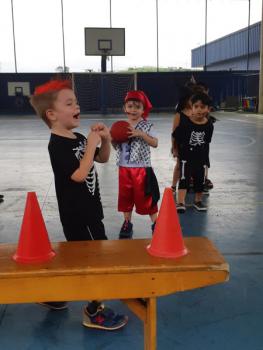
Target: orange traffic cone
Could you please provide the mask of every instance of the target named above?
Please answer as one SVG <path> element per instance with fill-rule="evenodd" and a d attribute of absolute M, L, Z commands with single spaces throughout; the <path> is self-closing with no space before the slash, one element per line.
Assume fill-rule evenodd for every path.
<path fill-rule="evenodd" d="M 159 257 L 170 258 L 175 258 L 183 256 L 187 254 L 187 250 L 184 244 L 183 238 L 175 203 L 174 201 L 172 189 L 168 188 L 165 188 L 161 205 L 159 213 L 153 235 L 151 243 L 147 248 L 148 252 L 152 255 Z"/>
<path fill-rule="evenodd" d="M 45 262 L 49 260 L 55 256 L 55 252 L 52 250 L 48 235 L 46 228 L 35 192 L 28 192 L 24 215 L 20 232 L 20 235 L 16 253 L 12 256 L 14 260 L 19 263 L 40 263 Z"/>

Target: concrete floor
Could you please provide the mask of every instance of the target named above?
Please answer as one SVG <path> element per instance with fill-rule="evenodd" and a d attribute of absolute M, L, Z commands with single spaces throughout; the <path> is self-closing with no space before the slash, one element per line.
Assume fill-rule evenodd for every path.
<path fill-rule="evenodd" d="M 215 125 L 215 132 L 211 149 L 211 167 L 209 175 L 215 186 L 206 199 L 209 207 L 208 213 L 198 213 L 189 206 L 186 213 L 180 216 L 184 236 L 207 236 L 214 242 L 230 264 L 231 273 L 229 283 L 163 297 L 158 299 L 158 349 L 163 350 L 223 350 L 263 350 L 262 320 L 263 314 L 263 259 L 263 237 L 262 233 L 263 221 L 263 180 L 262 173 L 263 133 L 263 115 L 219 112 L 215 114 L 219 120 Z M 32 116 L 0 116 L 0 193 L 5 194 L 5 201 L 0 206 L 0 242 L 17 242 L 23 215 L 27 191 L 36 191 L 51 241 L 60 241 L 64 239 L 59 220 L 52 173 L 47 150 L 49 131 L 41 121 Z M 128 314 L 130 319 L 127 327 L 118 332 L 110 333 L 87 329 L 81 326 L 81 311 L 84 302 L 71 302 L 68 311 L 53 312 L 34 304 L 0 305 L 0 349 L 13 350 L 40 350 L 67 349 L 82 350 L 143 349 L 143 331 L 141 322 L 119 301 L 111 301 L 107 303 L 120 312 Z M 123 217 L 116 211 L 117 195 L 117 169 L 115 165 L 115 155 L 113 150 L 109 163 L 98 167 L 105 217 L 104 221 L 109 239 L 116 239 Z M 159 136 L 159 148 L 152 151 L 152 159 L 162 192 L 165 187 L 170 186 L 174 162 L 169 153 L 172 115 L 160 114 L 151 116 Z M 133 219 L 134 225 L 134 238 L 151 237 L 149 218 L 135 215 Z M 85 134 L 96 116 L 83 117 L 80 130 Z M 114 119 L 109 116 L 103 120 L 108 126 L 112 124 Z M 191 194 L 188 199 L 189 203 L 192 199 Z"/>

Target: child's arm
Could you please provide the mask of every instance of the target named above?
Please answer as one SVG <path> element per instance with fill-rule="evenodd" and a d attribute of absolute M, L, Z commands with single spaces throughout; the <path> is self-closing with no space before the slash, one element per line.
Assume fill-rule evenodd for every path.
<path fill-rule="evenodd" d="M 153 137 L 142 131 L 138 129 L 136 129 L 131 126 L 130 127 L 129 138 L 135 137 L 139 137 L 143 139 L 146 143 L 152 147 L 156 148 L 158 145 L 158 139 L 155 137 Z"/>
<path fill-rule="evenodd" d="M 171 138 L 171 152 L 174 157 L 177 157 L 178 155 L 178 149 L 176 140 L 174 135 L 176 134 L 174 132 L 179 125 L 180 123 L 180 114 L 178 113 L 176 113 L 174 117 L 173 122 Z"/>
<path fill-rule="evenodd" d="M 96 161 L 100 163 L 103 163 L 108 161 L 110 156 L 110 152 L 111 148 L 110 143 L 111 138 L 110 136 L 109 129 L 102 123 L 97 123 L 91 127 L 92 130 L 97 132 L 101 138 L 101 147 L 100 145 L 99 151 L 95 158 Z"/>
<path fill-rule="evenodd" d="M 97 146 L 101 143 L 101 138 L 97 132 L 93 131 L 91 131 L 88 136 L 87 139 L 87 144 L 83 158 L 80 161 L 79 168 L 71 175 L 71 179 L 76 182 L 84 182 L 90 170 L 93 165 L 94 157 Z"/>
<path fill-rule="evenodd" d="M 177 112 L 174 117 L 173 121 L 172 132 L 179 126 L 180 120 L 180 113 Z"/>

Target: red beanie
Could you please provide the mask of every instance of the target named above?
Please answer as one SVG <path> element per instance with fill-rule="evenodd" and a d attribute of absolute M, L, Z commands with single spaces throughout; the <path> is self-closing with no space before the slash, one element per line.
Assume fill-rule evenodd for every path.
<path fill-rule="evenodd" d="M 70 80 L 51 80 L 51 81 L 36 87 L 34 92 L 34 96 L 35 96 L 47 93 L 54 91 L 59 91 L 65 89 L 72 89 L 72 84 Z"/>
<path fill-rule="evenodd" d="M 152 108 L 152 105 L 145 93 L 142 91 L 139 90 L 135 91 L 130 91 L 126 94 L 125 101 L 126 102 L 129 100 L 136 100 L 141 101 L 144 107 L 143 118 L 146 119 L 149 113 Z"/>

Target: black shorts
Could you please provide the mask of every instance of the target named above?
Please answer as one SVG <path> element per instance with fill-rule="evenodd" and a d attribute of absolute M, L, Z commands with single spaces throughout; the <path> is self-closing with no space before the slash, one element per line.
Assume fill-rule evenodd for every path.
<path fill-rule="evenodd" d="M 180 174 L 179 185 L 179 189 L 189 189 L 191 177 L 193 181 L 194 192 L 198 193 L 203 192 L 204 185 L 205 181 L 205 177 L 206 169 L 207 166 L 204 161 L 199 163 L 197 162 L 183 160 L 180 160 Z"/>

